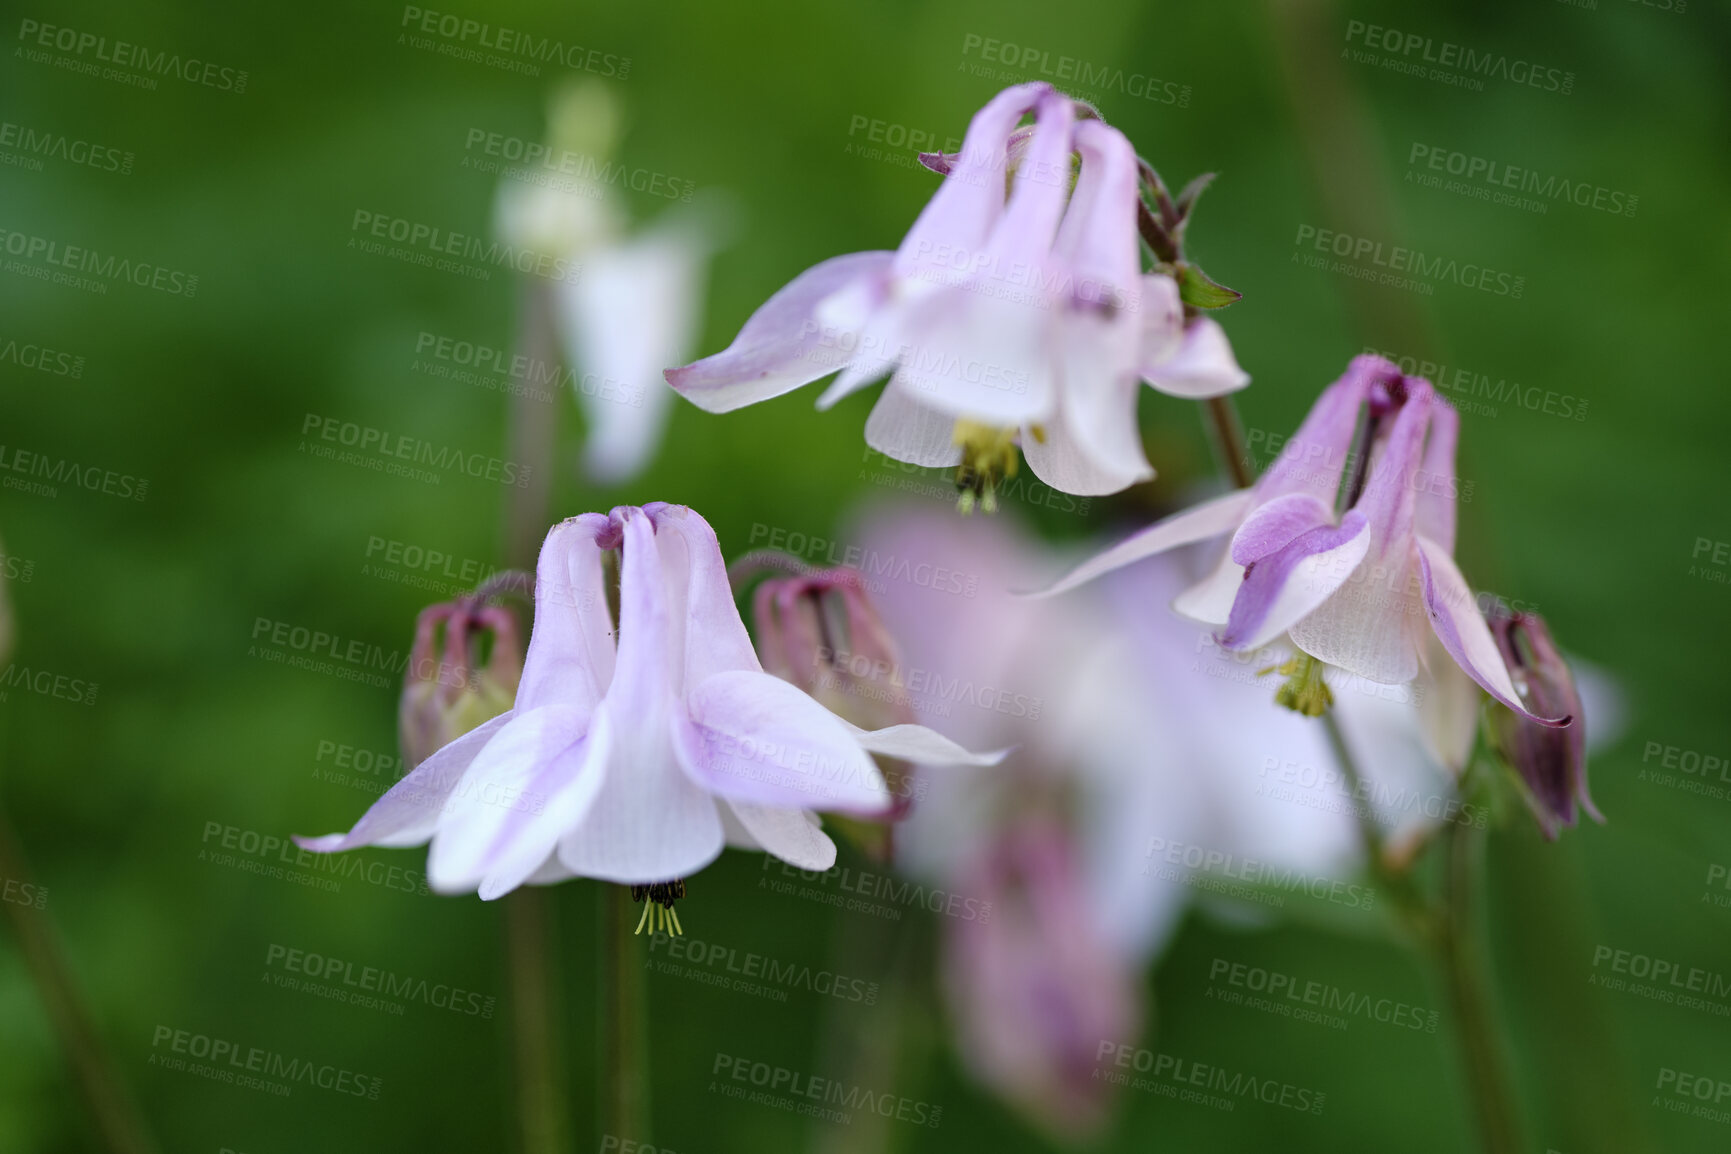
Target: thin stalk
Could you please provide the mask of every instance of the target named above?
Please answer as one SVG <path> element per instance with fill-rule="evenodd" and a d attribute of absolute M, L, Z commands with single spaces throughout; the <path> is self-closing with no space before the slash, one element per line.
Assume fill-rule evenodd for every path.
<path fill-rule="evenodd" d="M 1247 450 L 1235 404 L 1230 396 L 1217 396 L 1201 402 L 1223 469 L 1236 489 L 1248 488 L 1254 483 L 1255 471 Z"/>
<path fill-rule="evenodd" d="M 0 902 L 16 934 L 26 966 L 36 984 L 52 1028 L 74 1072 L 78 1088 L 107 1148 L 117 1154 L 156 1154 L 143 1119 L 108 1056 L 78 992 L 77 984 L 42 912 L 12 901 Z M 30 890 L 30 875 L 8 821 L 0 812 L 0 876 L 22 882 Z"/>
<path fill-rule="evenodd" d="M 1511 1154 L 1522 1149 L 1521 1131 L 1506 1060 L 1495 1019 L 1473 908 L 1479 863 L 1483 852 L 1482 839 L 1471 823 L 1455 821 L 1447 834 L 1444 885 L 1445 911 L 1433 949 L 1443 972 L 1461 1045 L 1464 1072 L 1470 1086 L 1482 1147 L 1486 1154 Z"/>
<path fill-rule="evenodd" d="M 554 1011 L 553 984 L 549 973 L 547 940 L 550 930 L 547 892 L 524 886 L 506 897 L 506 928 L 512 995 L 512 1020 L 519 1121 L 523 1149 L 530 1154 L 563 1154 L 571 1147 L 560 1088 L 558 1055 L 552 1027 L 559 1015 Z"/>
<path fill-rule="evenodd" d="M 600 1053 L 599 1060 L 601 1095 L 600 1113 L 606 1137 L 647 1145 L 650 1140 L 646 991 L 643 964 L 635 947 L 635 936 L 629 928 L 637 914 L 626 886 L 601 882 L 599 940 L 601 947 L 602 978 L 599 988 Z"/>
<path fill-rule="evenodd" d="M 555 1029 L 558 1018 L 551 976 L 550 943 L 554 935 L 550 899 L 542 889 L 524 886 L 506 897 L 506 944 L 513 1002 L 513 1039 L 522 1148 L 528 1154 L 565 1154 L 571 1144 L 562 1094 L 561 1059 Z M 532 399 L 526 390 L 510 400 L 508 456 L 526 471 L 526 484 L 505 488 L 504 553 L 508 566 L 532 570 L 548 523 L 556 424 L 551 405 Z M 554 363 L 557 354 L 549 295 L 544 286 L 526 280 L 522 288 L 518 349 L 533 362 Z"/>

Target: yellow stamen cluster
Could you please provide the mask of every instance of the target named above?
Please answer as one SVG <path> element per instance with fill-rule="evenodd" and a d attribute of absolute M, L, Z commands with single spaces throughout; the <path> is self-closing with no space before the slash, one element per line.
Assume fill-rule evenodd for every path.
<path fill-rule="evenodd" d="M 1256 676 L 1262 676 L 1272 672 L 1279 673 L 1287 678 L 1276 693 L 1275 702 L 1306 717 L 1320 717 L 1333 705 L 1333 693 L 1323 679 L 1324 663 L 1306 654 L 1302 654 L 1279 665 L 1259 670 Z"/>
<path fill-rule="evenodd" d="M 647 929 L 652 933 L 666 933 L 673 936 L 682 935 L 682 928 L 673 907 L 675 901 L 686 896 L 686 887 L 682 878 L 673 881 L 648 885 L 635 885 L 630 887 L 632 900 L 644 902 L 645 909 L 633 934 L 641 934 Z"/>
<path fill-rule="evenodd" d="M 964 515 L 972 513 L 976 506 L 988 514 L 997 511 L 996 489 L 1000 482 L 1015 475 L 1019 466 L 1019 453 L 1016 441 L 1017 429 L 992 426 L 962 418 L 955 421 L 951 442 L 962 450 L 962 460 L 956 470 L 955 481 L 959 493 L 958 508 Z"/>

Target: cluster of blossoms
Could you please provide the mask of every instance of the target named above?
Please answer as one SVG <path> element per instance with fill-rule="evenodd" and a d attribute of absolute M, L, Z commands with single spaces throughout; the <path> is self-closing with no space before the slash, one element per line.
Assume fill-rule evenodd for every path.
<path fill-rule="evenodd" d="M 404 692 L 404 746 L 416 766 L 346 833 L 300 841 L 315 851 L 431 843 L 427 873 L 434 889 L 495 898 L 519 886 L 583 876 L 631 886 L 650 929 L 680 930 L 672 903 L 726 845 L 762 850 L 803 869 L 829 869 L 838 855 L 816 812 L 872 853 L 987 901 L 1002 916 L 947 928 L 944 975 L 970 1066 L 1057 1133 L 1084 1130 L 1099 1114 L 1101 1084 L 1089 1076 L 1098 1039 L 1134 1037 L 1140 1018 L 1140 971 L 1191 898 L 1186 878 L 1148 867 L 1148 844 L 1201 846 L 1327 877 L 1362 867 L 1359 804 L 1320 811 L 1266 798 L 1253 774 L 1276 749 L 1307 764 L 1329 764 L 1344 750 L 1369 768 L 1363 788 L 1438 797 L 1467 769 L 1483 726 L 1550 837 L 1588 811 L 1581 693 L 1540 619 L 1483 610 L 1455 561 L 1457 412 L 1428 382 L 1362 355 L 1322 395 L 1261 479 L 1146 526 L 1031 598 L 1007 591 L 1039 573 L 1043 551 L 1000 523 L 894 515 L 860 531 L 869 555 L 907 556 L 1005 578 L 964 599 L 897 581 L 869 600 L 858 575 L 754 555 L 728 570 L 713 529 L 691 508 L 661 503 L 572 517 L 547 534 L 534 580 L 534 627 L 518 674 L 513 619 L 479 595 L 423 614 L 416 661 L 430 660 L 439 626 L 457 682 L 412 683 Z M 944 180 L 897 250 L 841 255 L 806 270 L 757 309 L 726 351 L 665 373 L 671 387 L 711 413 L 770 399 L 835 372 L 820 409 L 887 376 L 863 433 L 871 447 L 912 465 L 956 468 L 962 511 L 994 509 L 996 487 L 1022 460 L 1054 490 L 1106 495 L 1153 476 L 1136 421 L 1141 386 L 1208 401 L 1249 383 L 1211 309 L 1236 298 L 1183 259 L 1182 236 L 1201 181 L 1174 200 L 1125 138 L 1087 107 L 1037 82 L 1005 89 L 973 118 L 960 153 L 923 158 Z M 948 684 L 1024 686 L 1031 709 L 950 708 L 909 692 L 902 676 L 962 665 Z M 1279 711 L 1237 680 L 1174 672 L 1201 640 L 1223 655 L 1277 654 Z M 752 593 L 756 649 L 734 600 L 757 570 L 783 565 Z M 1400 705 L 1361 687 L 1411 687 Z M 915 790 L 929 766 L 965 767 Z M 491 636 L 491 657 L 476 675 L 477 635 Z M 1402 826 L 1420 840 L 1445 816 Z M 642 460 L 642 429 L 633 426 L 630 466 Z M 1308 720 L 1329 713 L 1333 741 Z"/>
<path fill-rule="evenodd" d="M 1173 396 L 1207 399 L 1248 384 L 1218 323 L 1203 315 L 1187 318 L 1177 278 L 1141 269 L 1139 159 L 1125 136 L 1043 82 L 1007 88 L 973 118 L 959 155 L 935 162 L 947 172 L 943 183 L 895 252 L 863 252 L 832 258 L 802 273 L 753 314 L 728 350 L 666 374 L 673 387 L 704 409 L 719 413 L 774 397 L 840 370 L 817 404 L 824 408 L 888 374 L 890 379 L 866 423 L 866 442 L 894 459 L 924 466 L 958 466 L 965 495 L 990 506 L 995 481 L 1014 470 L 1017 443 L 1033 471 L 1053 488 L 1077 494 L 1108 494 L 1153 476 L 1135 424 L 1137 393 L 1142 382 Z M 1036 115 L 1033 129 L 1016 128 L 1029 109 Z"/>

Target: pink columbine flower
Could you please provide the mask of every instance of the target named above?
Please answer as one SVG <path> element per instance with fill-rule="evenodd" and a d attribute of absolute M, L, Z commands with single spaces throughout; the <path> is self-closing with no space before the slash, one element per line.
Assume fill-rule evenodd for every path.
<path fill-rule="evenodd" d="M 822 409 L 889 373 L 891 378 L 865 425 L 868 444 L 893 458 L 924 466 L 960 465 L 988 507 L 994 480 L 1014 470 L 1016 437 L 1034 473 L 1056 489 L 1082 494 L 1110 493 L 1153 475 L 1141 447 L 1134 417 L 1139 380 L 1177 396 L 1207 398 L 1248 383 L 1217 323 L 1201 316 L 1186 323 L 1177 284 L 1168 276 L 1142 273 L 1138 228 L 1139 167 L 1128 139 L 1044 82 L 1007 88 L 976 114 L 943 182 L 895 252 L 861 252 L 829 259 L 802 273 L 753 314 L 728 350 L 666 374 L 672 386 L 704 409 L 718 413 L 777 396 L 838 370 L 841 374 L 817 402 Z M 1036 116 L 1031 135 L 1016 126 L 1029 110 Z M 1082 157 L 1072 193 L 1072 154 Z"/>
<path fill-rule="evenodd" d="M 674 884 L 709 863 L 729 844 L 763 850 L 804 869 L 827 869 L 836 853 L 811 810 L 877 815 L 893 804 L 871 752 L 928 763 L 989 764 L 1001 755 L 976 756 L 926 728 L 904 724 L 867 732 L 834 715 L 792 685 L 763 671 L 738 613 L 714 532 L 698 513 L 681 506 L 660 503 L 571 518 L 549 532 L 537 566 L 535 621 L 514 707 L 436 752 L 383 796 L 348 833 L 298 841 L 306 849 L 330 853 L 363 845 L 410 846 L 430 841 L 428 882 L 444 894 L 477 890 L 487 900 L 523 885 L 586 876 L 632 885 Z M 603 553 L 619 551 L 618 621 L 612 619 L 604 580 Z"/>
<path fill-rule="evenodd" d="M 1220 644 L 1232 650 L 1256 650 L 1285 635 L 1302 654 L 1375 682 L 1395 684 L 1438 675 L 1443 654 L 1497 701 L 1545 726 L 1566 726 L 1569 715 L 1540 717 L 1527 710 L 1454 558 L 1458 413 L 1422 379 L 1403 377 L 1393 363 L 1363 355 L 1319 398 L 1300 429 L 1257 483 L 1156 523 L 1080 566 L 1047 592 L 1058 593 L 1132 561 L 1190 542 L 1231 533 L 1230 547 L 1213 575 L 1180 595 L 1173 606 L 1186 616 L 1221 627 Z M 1320 712 L 1328 698 L 1317 669 L 1301 662 L 1310 685 L 1298 688 L 1300 712 Z M 1362 489 L 1336 512 L 1343 476 L 1362 476 Z M 1354 451 L 1354 432 L 1366 412 L 1371 434 L 1365 449 Z"/>

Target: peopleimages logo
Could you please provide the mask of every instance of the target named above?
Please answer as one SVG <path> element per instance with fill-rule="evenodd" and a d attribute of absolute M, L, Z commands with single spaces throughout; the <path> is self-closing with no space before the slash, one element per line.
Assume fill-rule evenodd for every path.
<path fill-rule="evenodd" d="M 18 40 L 29 46 L 61 52 L 145 74 L 145 78 L 171 76 L 185 82 L 239 94 L 246 90 L 249 72 L 162 50 L 155 50 L 122 40 L 111 41 L 104 36 L 26 18 L 20 21 Z M 152 80 L 146 87 L 155 88 Z"/>
<path fill-rule="evenodd" d="M 1485 79 L 1497 79 L 1565 95 L 1572 93 L 1575 73 L 1494 52 L 1483 52 L 1448 41 L 1355 20 L 1348 21 L 1345 42 L 1362 44 L 1367 51 L 1342 50 L 1357 62 L 1377 64 L 1385 68 L 1482 92 Z M 1389 54 L 1379 59 L 1377 52 Z"/>

